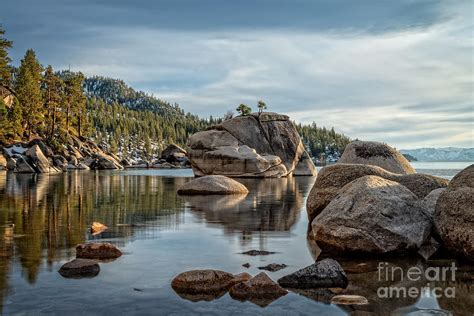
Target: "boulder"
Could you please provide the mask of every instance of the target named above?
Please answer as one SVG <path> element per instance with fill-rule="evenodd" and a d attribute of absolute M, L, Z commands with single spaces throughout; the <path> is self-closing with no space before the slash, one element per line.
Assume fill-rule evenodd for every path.
<path fill-rule="evenodd" d="M 220 270 L 191 270 L 179 274 L 173 279 L 171 285 L 174 290 L 178 293 L 200 294 L 203 293 L 219 293 L 227 291 L 234 279 L 234 275 Z"/>
<path fill-rule="evenodd" d="M 337 163 L 323 168 L 319 171 L 318 176 L 308 196 L 307 203 L 307 209 L 309 220 L 312 221 L 329 203 L 337 194 L 342 187 L 351 182 L 363 176 L 372 175 L 400 183 L 412 191 L 418 198 L 422 199 L 432 191 L 439 188 L 447 187 L 449 181 L 445 179 L 425 174 L 410 174 L 406 175 L 391 173 L 379 167 L 370 165 L 348 164 L 341 164 Z"/>
<path fill-rule="evenodd" d="M 443 244 L 446 249 L 454 254 L 474 262 L 474 168 L 474 164 L 469 166 L 456 175 L 451 181 L 447 189 L 441 193 L 436 203 L 434 220 L 436 229 L 440 236 Z"/>
<path fill-rule="evenodd" d="M 250 251 L 242 252 L 241 254 L 253 256 L 259 256 L 275 254 L 275 252 L 266 251 L 262 250 L 248 250 Z"/>
<path fill-rule="evenodd" d="M 7 162 L 6 166 L 7 170 L 14 170 L 16 167 L 16 158 L 9 157 L 7 158 Z"/>
<path fill-rule="evenodd" d="M 29 164 L 34 168 L 36 172 L 41 173 L 45 173 L 54 172 L 56 171 L 52 166 L 46 157 L 41 150 L 39 145 L 36 144 L 28 149 L 25 153 L 25 154 L 28 158 Z"/>
<path fill-rule="evenodd" d="M 250 191 L 242 184 L 228 177 L 222 176 L 212 175 L 214 176 L 205 176 L 200 178 L 194 179 L 181 186 L 178 190 L 178 194 L 188 195 L 217 194 L 246 194 Z"/>
<path fill-rule="evenodd" d="M 94 162 L 91 163 L 89 167 L 92 169 L 103 170 L 112 170 L 123 169 L 123 168 L 112 156 L 104 154 L 95 154 L 96 158 Z"/>
<path fill-rule="evenodd" d="M 257 275 L 249 280 L 248 281 L 239 283 L 230 288 L 229 293 L 232 298 L 243 301 L 248 300 L 260 306 L 265 306 L 269 304 L 275 300 L 289 293 L 272 280 L 263 272 L 262 272 Z"/>
<path fill-rule="evenodd" d="M 70 156 L 69 159 L 69 164 L 73 166 L 77 165 L 78 163 L 78 161 L 76 157 L 74 156 Z"/>
<path fill-rule="evenodd" d="M 41 152 L 48 158 L 53 158 L 54 156 L 54 154 L 51 148 L 44 143 L 41 139 L 33 139 L 28 145 L 30 148 L 36 145 L 40 148 Z"/>
<path fill-rule="evenodd" d="M 301 157 L 294 171 L 293 172 L 293 176 L 317 176 L 317 170 L 311 158 L 307 152 L 305 151 L 301 156 Z"/>
<path fill-rule="evenodd" d="M 161 159 L 165 159 L 168 163 L 180 162 L 184 160 L 186 155 L 186 151 L 182 148 L 177 145 L 173 144 L 169 144 L 163 151 L 161 155 Z"/>
<path fill-rule="evenodd" d="M 19 156 L 16 158 L 16 162 L 14 172 L 19 173 L 34 173 L 36 172 L 34 168 L 28 163 L 26 157 L 24 156 Z"/>
<path fill-rule="evenodd" d="M 231 281 L 230 286 L 232 286 L 239 283 L 244 282 L 245 282 L 251 279 L 252 277 L 249 273 L 245 272 L 238 274 L 234 276 L 234 277 Z"/>
<path fill-rule="evenodd" d="M 93 260 L 85 259 L 75 259 L 66 263 L 62 266 L 58 272 L 65 278 L 73 278 L 92 277 L 96 276 L 100 272 L 100 268 L 97 262 Z"/>
<path fill-rule="evenodd" d="M 395 149 L 384 143 L 363 141 L 353 141 L 347 145 L 342 156 L 338 161 L 338 163 L 347 163 L 369 165 L 373 165 L 378 166 L 390 172 L 402 174 L 411 174 L 416 172 L 405 157 Z"/>
<path fill-rule="evenodd" d="M 123 253 L 113 245 L 109 243 L 87 243 L 85 244 L 79 244 L 76 248 L 76 258 L 97 259 L 103 260 L 119 258 Z"/>
<path fill-rule="evenodd" d="M 301 289 L 318 288 L 332 288 L 336 287 L 341 288 L 346 288 L 348 284 L 348 280 L 346 275 L 339 263 L 335 260 L 327 258 L 323 260 L 318 261 L 313 264 L 281 278 L 277 281 L 280 285 L 286 288 L 297 288 Z"/>
<path fill-rule="evenodd" d="M 403 253 L 418 250 L 430 234 L 432 222 L 431 217 L 423 207 L 417 196 L 407 188 L 399 183 L 376 176 L 364 176 L 349 183 L 340 190 L 337 195 L 312 222 L 313 236 L 323 252 L 352 253 Z"/>
<path fill-rule="evenodd" d="M 253 113 L 252 115 L 236 117 L 225 121 L 209 130 L 199 132 L 191 136 L 188 141 L 189 150 L 188 155 L 189 161 L 196 175 L 225 175 L 235 177 L 282 177 L 292 173 L 304 152 L 304 148 L 297 130 L 287 116 L 274 113 Z"/>
<path fill-rule="evenodd" d="M 447 189 L 445 188 L 439 188 L 432 191 L 426 196 L 424 198 L 422 201 L 423 206 L 428 212 L 431 216 L 434 216 L 435 212 L 435 208 L 440 195 Z"/>

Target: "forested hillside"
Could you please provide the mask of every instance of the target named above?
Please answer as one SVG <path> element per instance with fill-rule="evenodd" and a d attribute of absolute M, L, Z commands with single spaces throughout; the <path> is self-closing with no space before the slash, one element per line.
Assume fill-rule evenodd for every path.
<path fill-rule="evenodd" d="M 167 145 L 173 143 L 185 147 L 189 136 L 233 116 L 233 112 L 223 113 L 216 113 L 216 117 L 223 116 L 223 118 L 202 118 L 183 111 L 178 104 L 172 104 L 141 91 L 136 91 L 121 80 L 95 76 L 87 79 L 81 72 L 56 71 L 50 66 L 44 67 L 37 58 L 33 49 L 27 51 L 18 68 L 12 66 L 7 50 L 14 44 L 3 37 L 4 31 L 0 29 L 0 143 L 8 144 L 17 141 L 27 141 L 33 138 L 43 138 L 52 148 L 59 148 L 71 142 L 71 135 L 94 139 L 103 148 L 123 158 L 142 159 L 146 160 L 158 156 Z M 320 128 L 314 123 L 310 125 L 296 125 L 311 156 L 323 160 L 337 160 L 349 140 L 346 136 L 337 133 L 332 129 Z M 235 110 L 243 115 L 252 110 L 249 106 L 242 104 Z M 261 110 L 268 108 L 263 101 L 259 101 L 257 107 Z"/>

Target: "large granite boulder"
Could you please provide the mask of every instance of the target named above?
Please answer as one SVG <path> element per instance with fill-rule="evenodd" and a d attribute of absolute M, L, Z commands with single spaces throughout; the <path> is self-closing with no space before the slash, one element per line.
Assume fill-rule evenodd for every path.
<path fill-rule="evenodd" d="M 25 154 L 29 161 L 31 166 L 34 168 L 37 173 L 41 173 L 58 172 L 59 170 L 54 167 L 49 161 L 43 153 L 39 145 L 35 144 L 27 150 L 26 150 Z"/>
<path fill-rule="evenodd" d="M 394 253 L 404 253 L 418 250 L 430 234 L 432 225 L 431 217 L 423 207 L 417 196 L 402 184 L 376 176 L 364 176 L 344 186 L 337 195 L 312 222 L 313 234 L 317 243 L 323 252 L 340 253 L 371 253 L 375 254 Z"/>
<path fill-rule="evenodd" d="M 377 142 L 359 141 L 353 141 L 347 145 L 342 156 L 341 157 L 338 162 L 341 163 L 348 163 L 378 166 L 390 172 L 402 174 L 410 174 L 415 173 L 414 169 L 403 155 L 389 145 Z"/>
<path fill-rule="evenodd" d="M 292 174 L 305 151 L 297 130 L 287 116 L 274 113 L 254 113 L 248 116 L 240 116 L 223 122 L 206 131 L 199 132 L 191 136 L 188 141 L 189 150 L 188 157 L 193 168 L 195 175 L 199 176 L 208 175 L 223 175 L 235 177 L 281 177 Z M 312 160 L 305 163 L 312 164 Z"/>
<path fill-rule="evenodd" d="M 15 158 L 16 162 L 14 172 L 17 173 L 34 173 L 36 172 L 34 168 L 29 164 L 25 156 L 19 156 Z"/>
<path fill-rule="evenodd" d="M 277 283 L 286 288 L 298 288 L 302 289 L 317 288 L 346 288 L 348 284 L 347 276 L 338 262 L 332 259 L 329 258 L 318 261 L 311 265 L 279 279 Z"/>
<path fill-rule="evenodd" d="M 163 151 L 161 155 L 161 159 L 163 159 L 170 163 L 181 162 L 186 159 L 186 151 L 182 148 L 177 145 L 173 144 L 169 144 Z"/>
<path fill-rule="evenodd" d="M 318 176 L 309 194 L 307 201 L 308 220 L 312 221 L 331 201 L 338 194 L 339 190 L 347 184 L 363 176 L 372 175 L 400 183 L 413 192 L 419 199 L 423 199 L 427 195 L 435 189 L 447 187 L 449 181 L 445 179 L 429 175 L 416 173 L 417 174 L 397 174 L 389 172 L 382 168 L 370 165 L 348 164 L 341 164 L 337 163 L 323 168 L 319 171 Z"/>
<path fill-rule="evenodd" d="M 194 179 L 186 183 L 179 188 L 178 191 L 179 194 L 187 195 L 220 194 L 246 194 L 250 191 L 242 184 L 230 178 L 224 176 L 214 175 L 212 176 L 206 176 Z"/>
<path fill-rule="evenodd" d="M 444 247 L 453 253 L 474 262 L 474 164 L 469 166 L 456 175 L 451 181 L 447 189 L 441 193 L 437 201 L 434 215 L 436 229 L 442 240 Z"/>

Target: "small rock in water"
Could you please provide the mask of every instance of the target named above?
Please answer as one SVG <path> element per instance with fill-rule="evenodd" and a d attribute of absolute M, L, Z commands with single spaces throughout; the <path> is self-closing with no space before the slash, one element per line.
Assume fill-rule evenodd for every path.
<path fill-rule="evenodd" d="M 108 229 L 109 228 L 105 225 L 99 222 L 93 222 L 91 226 L 91 231 L 92 235 L 97 235 Z"/>
<path fill-rule="evenodd" d="M 248 263 L 246 263 L 242 265 L 243 267 L 248 268 L 250 267 L 250 264 Z"/>
<path fill-rule="evenodd" d="M 269 277 L 263 272 L 261 272 L 256 276 L 245 282 L 242 282 L 235 285 L 230 289 L 229 293 L 232 298 L 243 301 L 247 300 L 252 302 L 257 305 L 263 307 L 268 305 L 275 300 L 287 294 L 288 292 L 277 284 Z"/>
<path fill-rule="evenodd" d="M 94 277 L 100 272 L 100 268 L 97 262 L 93 260 L 87 259 L 75 259 L 66 263 L 62 266 L 58 272 L 65 278 L 89 278 Z"/>
<path fill-rule="evenodd" d="M 285 264 L 281 264 L 271 263 L 273 264 L 269 264 L 266 266 L 258 267 L 258 269 L 262 270 L 266 270 L 271 272 L 275 272 L 285 268 L 288 266 Z"/>
<path fill-rule="evenodd" d="M 311 265 L 279 279 L 278 283 L 282 286 L 289 288 L 322 288 L 337 287 L 346 288 L 348 284 L 348 280 L 346 275 L 339 263 L 335 260 L 329 258 L 316 262 Z"/>
<path fill-rule="evenodd" d="M 245 272 L 238 274 L 233 277 L 235 278 L 231 280 L 231 286 L 232 286 L 239 283 L 244 282 L 245 282 L 251 279 L 252 277 L 249 273 Z"/>
<path fill-rule="evenodd" d="M 225 292 L 231 285 L 232 280 L 234 279 L 234 275 L 230 274 L 230 273 L 218 270 L 191 270 L 179 274 L 173 279 L 171 285 L 176 292 L 181 293 L 201 294 L 202 293 L 211 293 L 223 291 Z"/>
<path fill-rule="evenodd" d="M 253 256 L 266 255 L 275 254 L 275 252 L 272 252 L 260 250 L 250 250 L 248 251 L 240 253 L 243 254 Z"/>
<path fill-rule="evenodd" d="M 357 295 L 336 295 L 331 299 L 331 303 L 333 304 L 344 305 L 364 305 L 368 304 L 368 300 L 365 297 Z"/>
<path fill-rule="evenodd" d="M 81 244 L 76 247 L 76 258 L 97 259 L 101 259 L 105 260 L 110 259 L 114 259 L 120 257 L 123 253 L 113 245 L 109 243 L 88 243 L 86 244 Z"/>

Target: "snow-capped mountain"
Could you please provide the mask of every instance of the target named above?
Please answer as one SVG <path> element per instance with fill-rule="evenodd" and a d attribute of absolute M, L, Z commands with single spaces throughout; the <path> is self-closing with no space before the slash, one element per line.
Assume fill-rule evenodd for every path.
<path fill-rule="evenodd" d="M 455 161 L 462 162 L 469 161 L 474 161 L 474 148 L 465 148 L 448 147 L 444 148 L 424 148 L 405 150 L 399 150 L 403 154 L 408 154 L 414 157 L 419 161 Z"/>

